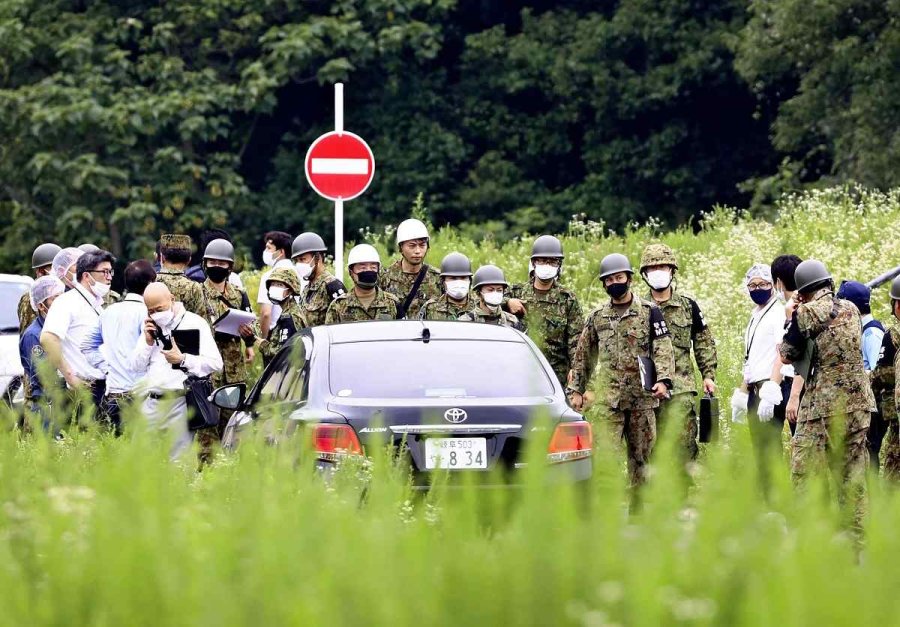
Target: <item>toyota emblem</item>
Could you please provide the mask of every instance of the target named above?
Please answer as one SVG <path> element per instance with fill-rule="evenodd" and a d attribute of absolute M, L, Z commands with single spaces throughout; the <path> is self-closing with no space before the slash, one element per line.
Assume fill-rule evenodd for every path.
<path fill-rule="evenodd" d="M 444 417 L 448 422 L 456 424 L 461 423 L 467 420 L 467 412 L 459 408 L 451 408 L 444 412 Z"/>

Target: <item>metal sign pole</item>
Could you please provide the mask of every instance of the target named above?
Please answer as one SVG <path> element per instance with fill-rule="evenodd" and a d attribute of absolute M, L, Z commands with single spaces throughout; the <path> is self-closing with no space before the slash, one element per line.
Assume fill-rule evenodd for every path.
<path fill-rule="evenodd" d="M 343 281 L 344 259 L 344 228 L 343 199 L 335 200 L 335 265 L 334 269 L 336 278 Z M 334 87 L 335 101 L 335 132 L 340 134 L 343 133 L 343 83 L 336 83 Z"/>

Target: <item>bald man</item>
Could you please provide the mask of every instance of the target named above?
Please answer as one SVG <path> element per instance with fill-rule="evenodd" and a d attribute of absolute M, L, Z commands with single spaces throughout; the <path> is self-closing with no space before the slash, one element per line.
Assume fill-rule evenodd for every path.
<path fill-rule="evenodd" d="M 144 291 L 144 301 L 149 315 L 144 322 L 142 335 L 138 340 L 130 364 L 132 370 L 143 376 L 138 388 L 144 397 L 143 412 L 151 426 L 171 432 L 174 442 L 170 454 L 173 459 L 181 455 L 190 445 L 192 438 L 187 421 L 186 381 L 189 376 L 206 380 L 214 373 L 221 371 L 223 362 L 208 324 L 203 318 L 186 310 L 182 304 L 176 301 L 165 284 L 157 282 L 148 285 Z M 196 331 L 199 336 L 199 354 L 191 354 L 178 345 L 177 335 L 191 335 L 189 331 Z"/>

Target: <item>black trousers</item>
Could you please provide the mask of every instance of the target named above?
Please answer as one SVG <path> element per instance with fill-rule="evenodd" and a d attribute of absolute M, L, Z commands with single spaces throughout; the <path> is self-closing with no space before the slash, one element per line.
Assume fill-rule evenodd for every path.
<path fill-rule="evenodd" d="M 790 394 L 793 378 L 784 378 L 781 385 L 782 402 L 774 407 L 774 416 L 767 422 L 759 422 L 758 411 L 760 401 L 759 390 L 763 382 L 748 385 L 748 405 L 747 418 L 763 492 L 767 494 L 770 482 L 769 478 L 768 465 L 773 457 L 781 454 L 781 440 L 786 414 L 786 407 Z M 795 424 L 789 424 L 793 436 Z"/>
<path fill-rule="evenodd" d="M 878 411 L 872 414 L 869 428 L 867 434 L 867 447 L 869 451 L 870 459 L 870 467 L 877 473 L 880 467 L 880 453 L 885 436 L 888 430 L 888 421 L 884 420 L 881 410 L 880 403 L 878 403 Z"/>

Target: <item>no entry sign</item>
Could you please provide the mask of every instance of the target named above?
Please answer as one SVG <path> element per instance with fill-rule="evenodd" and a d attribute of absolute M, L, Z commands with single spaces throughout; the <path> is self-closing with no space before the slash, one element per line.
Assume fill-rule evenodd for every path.
<path fill-rule="evenodd" d="M 321 136 L 313 142 L 306 155 L 305 170 L 308 181 L 313 189 L 324 198 L 334 201 L 353 199 L 362 194 L 373 180 L 375 167 L 373 153 L 364 140 L 357 135 L 346 131 L 332 131 Z"/>

